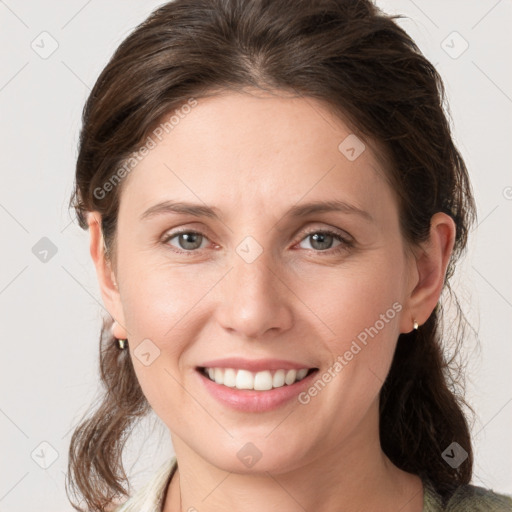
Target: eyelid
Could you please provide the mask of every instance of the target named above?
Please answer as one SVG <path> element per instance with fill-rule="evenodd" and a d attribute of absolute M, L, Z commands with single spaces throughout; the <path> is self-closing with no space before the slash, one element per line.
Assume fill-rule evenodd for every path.
<path fill-rule="evenodd" d="M 307 228 L 303 233 L 303 237 L 298 241 L 301 241 L 308 235 L 319 232 L 326 232 L 334 234 L 343 238 L 348 242 L 354 241 L 354 238 L 346 231 L 339 228 L 328 226 L 327 227 L 323 226 L 324 227 L 313 226 L 311 229 Z M 302 231 L 299 232 L 302 233 Z"/>

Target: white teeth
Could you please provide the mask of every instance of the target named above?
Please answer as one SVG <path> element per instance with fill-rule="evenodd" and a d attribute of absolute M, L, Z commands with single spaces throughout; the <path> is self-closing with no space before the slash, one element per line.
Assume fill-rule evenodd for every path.
<path fill-rule="evenodd" d="M 273 379 L 270 371 L 262 371 L 255 374 L 254 380 L 254 390 L 268 390 L 272 389 L 273 383 Z"/>
<path fill-rule="evenodd" d="M 298 370 L 292 369 L 288 370 L 278 369 L 273 374 L 268 370 L 253 373 L 243 369 L 238 370 L 231 368 L 206 368 L 205 372 L 213 382 L 233 388 L 263 391 L 281 387 L 292 384 L 303 379 L 307 374 L 309 369 L 305 368 Z"/>
<path fill-rule="evenodd" d="M 285 382 L 288 386 L 289 385 L 293 384 L 295 382 L 297 374 L 297 371 L 293 369 L 291 369 L 286 373 Z"/>
<path fill-rule="evenodd" d="M 236 373 L 234 369 L 229 368 L 224 371 L 224 379 L 223 384 L 226 386 L 231 387 L 235 387 L 236 385 Z"/>
<path fill-rule="evenodd" d="M 218 368 L 215 368 L 214 378 L 215 382 L 219 384 L 223 384 L 223 373 L 222 369 Z"/>
<path fill-rule="evenodd" d="M 284 386 L 285 382 L 285 371 L 283 370 L 277 370 L 274 375 L 273 378 L 273 384 L 272 384 L 274 388 Z"/>
<path fill-rule="evenodd" d="M 254 389 L 254 378 L 252 373 L 248 371 L 244 370 L 239 370 L 237 374 L 236 379 L 235 387 L 238 389 Z M 224 370 L 218 369 L 216 371 L 222 371 Z"/>
<path fill-rule="evenodd" d="M 297 379 L 300 380 L 301 380 L 306 376 L 308 369 L 301 369 L 297 371 Z"/>

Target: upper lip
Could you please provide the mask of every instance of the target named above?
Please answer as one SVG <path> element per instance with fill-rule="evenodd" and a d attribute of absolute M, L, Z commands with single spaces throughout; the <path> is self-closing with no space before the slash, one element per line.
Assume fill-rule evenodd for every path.
<path fill-rule="evenodd" d="M 291 361 L 276 359 L 262 359 L 252 360 L 236 357 L 218 359 L 204 362 L 198 367 L 203 368 L 226 368 L 243 369 L 254 372 L 266 370 L 291 369 L 315 368 L 310 365 Z"/>

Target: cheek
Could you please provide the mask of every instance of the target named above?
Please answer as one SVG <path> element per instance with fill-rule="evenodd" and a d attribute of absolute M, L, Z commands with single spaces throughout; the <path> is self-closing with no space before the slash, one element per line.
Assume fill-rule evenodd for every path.
<path fill-rule="evenodd" d="M 403 308 L 404 288 L 402 262 L 398 253 L 394 253 L 375 258 L 371 263 L 346 272 L 339 272 L 338 277 L 327 280 L 325 286 L 300 290 L 299 294 L 321 320 L 324 346 L 328 350 L 330 362 L 327 373 L 337 376 L 331 380 L 336 382 L 332 388 L 340 388 L 332 397 L 333 400 L 344 400 L 353 403 L 360 401 L 361 407 L 375 397 L 386 378 L 393 356 L 400 330 L 400 319 Z M 328 374 L 325 380 L 330 379 Z"/>
<path fill-rule="evenodd" d="M 125 266 L 122 295 L 122 303 L 134 369 L 144 394 L 153 409 L 162 419 L 172 417 L 177 404 L 186 402 L 180 382 L 182 378 L 180 364 L 190 342 L 200 338 L 202 329 L 211 316 L 206 310 L 208 292 L 219 280 L 219 272 L 203 273 L 200 276 L 186 267 L 172 268 L 160 265 L 138 265 L 136 259 L 130 261 L 130 271 Z"/>
<path fill-rule="evenodd" d="M 173 267 L 161 264 L 154 264 L 133 259 L 130 263 L 130 270 L 125 272 L 123 284 L 122 304 L 128 330 L 140 339 L 144 337 L 162 341 L 168 339 L 180 339 L 179 331 L 186 327 L 191 327 L 189 316 L 195 308 L 219 279 L 219 274 L 198 272 L 184 265 Z"/>
<path fill-rule="evenodd" d="M 295 325 L 291 329 L 305 329 L 300 338 L 312 344 L 309 349 L 321 357 L 322 363 L 340 376 L 333 388 L 341 388 L 331 400 L 361 401 L 361 408 L 376 393 L 384 381 L 391 362 L 398 333 L 403 268 L 397 254 L 392 255 L 381 252 L 351 265 L 324 267 L 307 264 L 296 273 L 289 284 L 292 294 L 283 286 L 283 299 L 291 309 Z M 179 365 L 190 341 L 201 339 L 203 329 L 211 322 L 219 303 L 212 303 L 212 297 L 220 297 L 215 293 L 209 295 L 226 272 L 224 268 L 201 266 L 201 272 L 184 265 L 172 267 L 160 264 L 143 264 L 133 257 L 123 276 L 123 292 L 122 297 L 126 326 L 132 338 L 130 345 L 135 370 L 143 391 L 154 410 L 163 418 L 172 413 L 173 404 L 179 403 L 183 391 L 178 382 L 182 378 Z M 160 353 L 149 365 L 145 366 L 144 342 L 149 349 L 150 356 Z M 338 367 L 333 366 L 337 359 Z"/>
<path fill-rule="evenodd" d="M 297 326 L 318 333 L 318 340 L 325 344 L 327 340 L 342 340 L 340 346 L 330 347 L 343 352 L 344 346 L 359 335 L 364 338 L 364 333 L 376 326 L 380 335 L 396 330 L 397 316 L 393 304 L 401 299 L 403 272 L 398 254 L 388 254 L 381 251 L 346 265 L 324 267 L 310 263 L 301 267 L 292 273 L 288 285 L 294 292 L 290 295 L 283 286 L 282 299 L 291 310 Z M 122 305 L 127 329 L 138 343 L 147 338 L 156 341 L 166 352 L 179 352 L 181 340 L 192 339 L 212 316 L 216 305 L 211 303 L 212 297 L 220 298 L 217 293 L 210 294 L 226 273 L 224 268 L 196 265 L 185 263 L 180 266 L 146 262 L 142 256 L 127 263 L 123 277 Z M 385 329 L 381 328 L 381 315 L 385 315 Z"/>
<path fill-rule="evenodd" d="M 338 339 L 347 342 L 376 325 L 381 337 L 393 337 L 398 331 L 398 321 L 402 307 L 404 287 L 403 282 L 403 268 L 398 255 L 383 254 L 378 257 L 368 258 L 366 262 L 361 262 L 356 265 L 331 269 L 323 274 L 319 271 L 307 278 L 302 278 L 294 284 L 293 289 L 312 313 L 302 317 L 313 319 L 310 324 L 316 323 L 321 327 L 326 339 Z M 342 342 L 340 349 L 345 348 Z M 308 274 L 304 271 L 303 276 Z"/>

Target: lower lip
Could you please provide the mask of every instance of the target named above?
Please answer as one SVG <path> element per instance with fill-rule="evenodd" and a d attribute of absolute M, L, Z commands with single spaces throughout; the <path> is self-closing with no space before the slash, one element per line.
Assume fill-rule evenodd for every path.
<path fill-rule="evenodd" d="M 301 380 L 291 385 L 285 385 L 279 388 L 264 391 L 248 390 L 240 390 L 219 384 L 211 380 L 198 370 L 196 371 L 204 385 L 214 398 L 223 404 L 243 412 L 264 412 L 274 410 L 288 402 L 309 386 L 311 381 L 318 372 L 318 370 L 314 371 Z"/>

